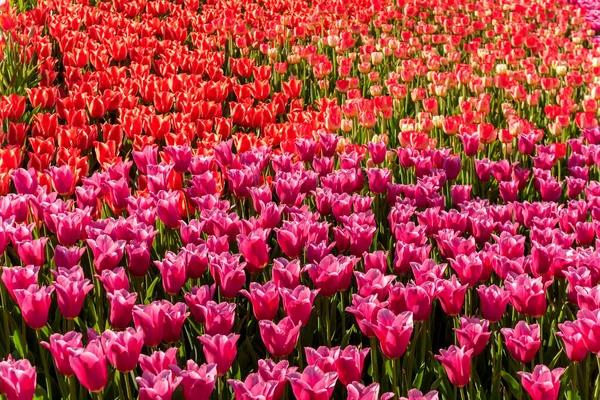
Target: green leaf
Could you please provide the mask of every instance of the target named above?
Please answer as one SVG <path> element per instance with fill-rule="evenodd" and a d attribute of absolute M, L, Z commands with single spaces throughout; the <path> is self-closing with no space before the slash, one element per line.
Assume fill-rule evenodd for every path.
<path fill-rule="evenodd" d="M 555 367 L 561 356 L 563 352 L 563 349 L 561 348 L 552 360 L 550 364 L 549 363 L 549 368 L 552 369 Z"/>
<path fill-rule="evenodd" d="M 46 390 L 42 387 L 38 385 L 36 388 L 34 395 L 34 400 L 43 400 L 47 398 L 47 394 Z"/>
<path fill-rule="evenodd" d="M 160 278 L 158 275 L 151 284 L 148 289 L 145 297 L 144 304 L 148 304 L 152 299 L 154 291 L 155 288 Z"/>
<path fill-rule="evenodd" d="M 24 341 L 20 329 L 16 328 L 13 332 L 13 341 L 18 352 L 21 358 L 25 358 L 25 350 Z"/>
<path fill-rule="evenodd" d="M 506 383 L 511 392 L 512 396 L 518 397 L 521 390 L 521 386 L 514 377 L 507 372 L 506 371 L 502 371 L 501 373 L 502 377 Z"/>

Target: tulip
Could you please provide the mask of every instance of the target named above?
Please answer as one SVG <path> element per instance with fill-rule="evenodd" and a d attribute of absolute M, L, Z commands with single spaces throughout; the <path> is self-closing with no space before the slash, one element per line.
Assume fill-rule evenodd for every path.
<path fill-rule="evenodd" d="M 294 395 L 298 399 L 325 400 L 329 400 L 332 395 L 338 376 L 336 372 L 331 372 L 325 373 L 316 366 L 307 366 L 302 373 L 294 372 L 288 375 L 288 380 L 290 381 Z"/>
<path fill-rule="evenodd" d="M 232 379 L 228 380 L 229 385 L 233 388 L 236 400 L 247 400 L 260 398 L 269 399 L 274 398 L 274 393 L 277 386 L 277 381 L 263 381 L 259 375 L 255 373 L 248 375 L 244 382 Z"/>
<path fill-rule="evenodd" d="M 184 285 L 187 279 L 185 267 L 185 258 L 181 256 L 170 253 L 161 261 L 155 261 L 154 263 L 161 273 L 163 287 L 166 293 L 172 295 L 176 295 Z"/>
<path fill-rule="evenodd" d="M 206 334 L 197 338 L 203 345 L 203 351 L 208 363 L 213 363 L 217 365 L 217 376 L 224 376 L 231 367 L 236 356 L 237 352 L 236 343 L 240 336 L 235 334 L 230 334 L 227 336 L 218 334 L 213 336 Z"/>
<path fill-rule="evenodd" d="M 159 374 L 155 375 L 149 372 L 143 372 L 142 377 L 136 377 L 136 381 L 139 386 L 139 396 L 140 400 L 157 400 L 155 399 L 167 400 L 171 399 L 174 391 L 181 382 L 182 378 L 180 377 L 173 378 L 171 371 L 163 371 Z"/>
<path fill-rule="evenodd" d="M 263 320 L 259 321 L 259 328 L 262 340 L 271 355 L 278 358 L 283 358 L 288 356 L 294 349 L 300 333 L 301 324 L 295 324 L 290 317 L 286 317 L 276 324 L 269 320 Z"/>
<path fill-rule="evenodd" d="M 112 366 L 121 373 L 127 373 L 133 370 L 137 367 L 138 361 L 143 345 L 143 332 L 140 330 L 136 331 L 132 328 L 128 328 L 127 330 L 119 332 L 114 332 L 110 330 L 104 331 L 101 336 L 102 344 L 106 353 L 106 357 Z"/>
<path fill-rule="evenodd" d="M 183 395 L 185 400 L 208 400 L 213 392 L 215 386 L 217 374 L 217 368 L 216 364 L 203 364 L 199 366 L 192 360 L 188 360 L 186 366 L 186 370 L 181 370 L 175 365 L 170 366 L 171 370 L 178 376 L 182 378 L 181 385 L 183 388 Z"/>
<path fill-rule="evenodd" d="M 453 316 L 460 314 L 462 309 L 466 291 L 467 289 L 467 285 L 461 285 L 459 282 L 454 274 L 451 279 L 445 280 L 439 280 L 438 283 L 437 296 L 441 303 L 443 309 L 446 314 Z"/>
<path fill-rule="evenodd" d="M 225 335 L 229 334 L 233 327 L 235 320 L 235 315 L 236 304 L 224 302 L 218 304 L 213 301 L 208 301 L 204 307 L 204 318 L 206 325 L 206 333 L 210 335 L 214 335 L 218 334 Z"/>
<path fill-rule="evenodd" d="M 307 325 L 311 317 L 314 300 L 320 289 L 312 290 L 302 285 L 298 285 L 295 289 L 291 290 L 286 288 L 279 288 L 279 292 L 283 301 L 283 306 L 286 316 L 290 317 L 294 324 L 299 324 L 303 326 Z"/>
<path fill-rule="evenodd" d="M 424 395 L 422 392 L 416 389 L 412 389 L 408 391 L 408 397 L 402 397 L 398 400 L 439 400 L 439 396 L 438 392 L 434 390 Z"/>
<path fill-rule="evenodd" d="M 273 261 L 272 274 L 273 281 L 276 286 L 280 288 L 285 288 L 293 290 L 295 288 L 299 285 L 300 269 L 300 263 L 297 259 L 289 261 L 284 258 L 278 258 Z"/>
<path fill-rule="evenodd" d="M 584 360 L 588 353 L 587 345 L 585 339 L 581 333 L 577 322 L 565 321 L 567 322 L 557 325 L 560 331 L 555 334 L 562 340 L 565 350 L 565 352 L 570 360 L 576 362 L 580 362 Z"/>
<path fill-rule="evenodd" d="M 130 283 L 125 270 L 123 267 L 119 267 L 112 270 L 107 269 L 102 271 L 100 276 L 96 275 L 96 279 L 100 280 L 107 294 L 122 290 L 129 291 L 130 289 Z"/>
<path fill-rule="evenodd" d="M 200 287 L 193 286 L 190 293 L 185 293 L 184 295 L 185 301 L 193 317 L 198 323 L 205 324 L 206 322 L 206 309 L 205 307 L 209 301 L 213 299 L 215 286 L 213 285 L 209 286 L 205 285 Z"/>
<path fill-rule="evenodd" d="M 377 325 L 365 320 L 362 321 L 364 325 L 369 326 L 374 332 L 380 342 L 380 346 L 384 355 L 389 358 L 394 359 L 401 357 L 407 349 L 413 329 L 413 314 L 410 312 L 403 312 L 397 315 L 386 309 L 381 309 L 377 314 Z"/>
<path fill-rule="evenodd" d="M 59 333 L 52 334 L 49 338 L 49 342 L 41 342 L 41 345 L 45 347 L 52 355 L 54 359 L 56 367 L 59 373 L 65 376 L 72 376 L 74 372 L 70 364 L 70 358 L 69 349 L 78 349 L 82 348 L 82 334 L 74 331 L 70 331 L 63 336 Z"/>
<path fill-rule="evenodd" d="M 29 265 L 25 267 L 18 266 L 10 267 L 2 267 L 3 272 L 2 275 L 2 280 L 10 295 L 13 301 L 17 302 L 14 292 L 19 289 L 26 289 L 33 285 L 37 284 L 40 267 L 36 267 Z"/>
<path fill-rule="evenodd" d="M 52 299 L 51 295 L 54 290 L 54 287 L 39 286 L 34 284 L 29 286 L 27 289 L 18 289 L 14 290 L 14 294 L 23 317 L 28 326 L 36 330 L 42 329 L 46 324 Z"/>
<path fill-rule="evenodd" d="M 485 348 L 492 333 L 488 331 L 488 321 L 475 318 L 460 317 L 460 328 L 454 328 L 455 332 L 456 332 L 458 344 L 462 347 L 464 347 L 468 350 L 473 349 L 473 357 L 479 355 Z"/>
<path fill-rule="evenodd" d="M 56 268 L 65 268 L 69 269 L 78 264 L 82 256 L 85 251 L 85 247 L 78 247 L 76 246 L 69 248 L 64 247 L 60 245 L 57 245 L 54 250 L 54 256 L 53 258 Z"/>
<path fill-rule="evenodd" d="M 435 358 L 442 363 L 448 375 L 448 378 L 453 385 L 459 387 L 463 387 L 467 385 L 470 379 L 471 371 L 471 357 L 473 353 L 473 349 L 468 350 L 464 347 L 459 347 L 452 345 L 447 350 L 443 349 L 440 350 L 440 355 L 436 355 Z"/>
<path fill-rule="evenodd" d="M 553 371 L 544 365 L 536 365 L 534 369 L 533 373 L 529 373 L 521 371 L 517 372 L 521 377 L 523 387 L 529 394 L 533 400 L 554 400 L 558 399 L 560 387 L 560 378 L 564 371 L 564 368 L 555 368 Z"/>
<path fill-rule="evenodd" d="M 308 273 L 316 288 L 320 289 L 320 294 L 326 297 L 332 297 L 338 291 L 345 291 L 349 286 L 351 282 L 351 275 L 354 267 L 359 260 L 354 257 L 338 256 L 328 255 L 322 259 L 320 263 L 316 264 L 309 264 L 304 268 Z"/>
<path fill-rule="evenodd" d="M 36 379 L 37 375 L 35 367 L 31 365 L 30 361 L 26 359 L 20 360 L 13 360 L 10 355 L 6 361 L 0 361 L 0 392 L 6 395 L 7 400 L 30 400 L 34 397 L 36 389 Z"/>
<path fill-rule="evenodd" d="M 111 270 L 115 269 L 121 260 L 125 243 L 125 241 L 121 240 L 114 241 L 110 236 L 101 233 L 95 240 L 89 239 L 86 240 L 88 245 L 92 251 L 94 256 L 94 266 L 97 272 L 100 273 L 105 270 Z"/>
<path fill-rule="evenodd" d="M 247 263 L 250 272 L 254 273 L 258 272 L 266 266 L 269 261 L 269 255 L 270 247 L 266 245 L 270 230 L 259 228 L 260 229 L 254 230 L 247 235 L 238 234 L 238 246 Z"/>
<path fill-rule="evenodd" d="M 278 400 L 283 396 L 287 382 L 287 376 L 291 373 L 296 372 L 297 367 L 289 367 L 289 362 L 285 360 L 276 363 L 269 359 L 258 361 L 258 374 L 263 381 L 273 381 L 277 382 L 273 396 L 273 400 Z"/>
<path fill-rule="evenodd" d="M 177 365 L 177 361 L 176 357 L 178 349 L 175 347 L 170 347 L 166 352 L 160 351 L 156 351 L 152 352 L 150 356 L 140 354 L 138 361 L 143 372 L 148 372 L 154 375 L 158 375 L 162 372 L 166 370 L 170 370 L 172 365 Z"/>
<path fill-rule="evenodd" d="M 58 276 L 56 281 L 53 282 L 53 286 L 56 292 L 58 305 L 60 311 L 64 318 L 69 319 L 75 319 L 80 313 L 84 303 L 86 294 L 91 291 L 94 287 L 88 279 L 77 281 L 73 281 L 63 276 Z"/>
<path fill-rule="evenodd" d="M 592 311 L 590 310 L 580 310 L 577 314 L 577 319 L 576 323 L 590 352 L 596 354 L 600 353 L 600 309 Z"/>
<path fill-rule="evenodd" d="M 276 286 L 273 282 L 269 281 L 263 285 L 255 282 L 250 283 L 250 292 L 242 290 L 239 292 L 251 301 L 254 315 L 257 320 L 272 320 L 276 315 L 278 311 L 280 302 L 279 293 Z"/>
<path fill-rule="evenodd" d="M 389 392 L 383 394 L 380 398 L 379 396 L 380 384 L 375 382 L 370 385 L 365 387 L 364 385 L 357 381 L 356 381 L 346 386 L 348 393 L 347 400 L 388 400 L 393 398 L 396 394 Z"/>
<path fill-rule="evenodd" d="M 90 341 L 85 348 L 75 349 L 69 349 L 71 367 L 79 381 L 89 392 L 101 392 L 108 383 L 108 372 L 106 358 L 100 339 L 95 339 Z"/>
<path fill-rule="evenodd" d="M 364 361 L 370 350 L 371 349 L 367 348 L 360 350 L 354 346 L 348 346 L 341 351 L 335 361 L 335 365 L 337 370 L 340 382 L 346 386 L 350 385 L 352 382 L 361 380 Z"/>
<path fill-rule="evenodd" d="M 537 318 L 542 316 L 546 311 L 546 289 L 551 283 L 551 281 L 542 282 L 542 277 L 533 279 L 527 274 L 522 274 L 517 276 L 509 275 L 505 282 L 506 287 L 510 295 L 510 301 L 513 306 L 519 313 Z"/>
<path fill-rule="evenodd" d="M 48 239 L 49 238 L 43 237 L 38 239 L 18 241 L 15 246 L 17 250 L 18 255 L 24 265 L 44 266 L 45 260 L 45 246 Z"/>
<path fill-rule="evenodd" d="M 501 319 L 506 309 L 510 296 L 509 292 L 495 285 L 492 285 L 488 287 L 482 285 L 477 288 L 477 292 L 480 298 L 483 316 L 488 320 L 495 323 Z"/>
<path fill-rule="evenodd" d="M 166 320 L 164 306 L 156 301 L 146 305 L 135 305 L 133 308 L 133 318 L 136 330 L 142 330 L 144 333 L 144 344 L 149 347 L 157 347 L 163 340 Z"/>
<path fill-rule="evenodd" d="M 117 329 L 125 329 L 131 321 L 133 308 L 137 298 L 137 293 L 130 293 L 124 289 L 113 291 L 112 293 L 108 291 L 107 296 L 110 303 L 110 313 L 109 320 L 112 326 Z"/>
<path fill-rule="evenodd" d="M 501 328 L 501 333 L 504 335 L 507 347 L 510 353 L 515 360 L 521 363 L 529 363 L 535 356 L 541 345 L 540 334 L 540 328 L 538 324 L 529 325 L 524 321 L 519 321 L 514 329 L 506 328 Z"/>

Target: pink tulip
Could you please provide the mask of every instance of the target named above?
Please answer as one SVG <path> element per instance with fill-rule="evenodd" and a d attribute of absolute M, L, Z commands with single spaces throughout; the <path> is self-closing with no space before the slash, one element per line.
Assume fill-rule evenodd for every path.
<path fill-rule="evenodd" d="M 352 294 L 352 306 L 347 307 L 345 311 L 351 313 L 355 316 L 357 324 L 363 335 L 373 339 L 376 335 L 371 326 L 377 323 L 377 315 L 380 310 L 388 304 L 385 302 L 379 302 L 375 295 L 364 298 L 356 294 Z M 366 325 L 363 321 L 370 322 Z"/>
<path fill-rule="evenodd" d="M 179 369 L 176 365 L 171 365 L 171 370 L 178 376 L 182 378 L 181 385 L 183 388 L 183 395 L 185 400 L 208 400 L 213 392 L 215 386 L 217 375 L 217 368 L 216 364 L 203 364 L 199 366 L 192 360 L 187 360 L 186 369 L 184 370 Z"/>
<path fill-rule="evenodd" d="M 387 309 L 381 309 L 377 315 L 377 325 L 363 319 L 363 324 L 370 326 L 378 338 L 380 346 L 384 355 L 389 358 L 394 359 L 401 357 L 407 349 L 413 329 L 413 314 L 410 312 L 403 312 L 397 315 Z"/>
<path fill-rule="evenodd" d="M 52 300 L 51 296 L 54 289 L 54 287 L 50 287 L 34 285 L 30 285 L 27 289 L 18 289 L 14 290 L 14 294 L 17 300 L 18 305 L 21 310 L 22 315 L 27 325 L 33 329 L 38 330 L 44 327 L 48 319 L 49 310 Z"/>
<path fill-rule="evenodd" d="M 63 276 L 58 276 L 56 280 L 53 283 L 56 293 L 58 306 L 60 311 L 64 318 L 69 319 L 74 319 L 79 315 L 84 304 L 86 294 L 91 291 L 94 287 L 88 279 L 77 281 L 70 280 Z"/>
<path fill-rule="evenodd" d="M 156 347 L 163 341 L 166 318 L 164 308 L 160 302 L 155 301 L 147 305 L 135 305 L 133 308 L 133 318 L 136 330 L 142 330 L 144 333 L 144 344 L 149 347 Z"/>
<path fill-rule="evenodd" d="M 388 400 L 393 398 L 396 394 L 389 392 L 383 394 L 380 398 L 379 395 L 380 387 L 379 383 L 373 383 L 369 386 L 365 386 L 359 382 L 356 381 L 346 386 L 348 393 L 347 400 Z"/>
<path fill-rule="evenodd" d="M 36 267 L 29 265 L 25 267 L 18 266 L 10 267 L 2 267 L 2 280 L 12 299 L 16 302 L 17 300 L 13 292 L 18 289 L 27 289 L 29 286 L 37 284 L 40 267 Z"/>
<path fill-rule="evenodd" d="M 198 323 L 205 324 L 206 322 L 206 305 L 209 301 L 213 299 L 215 287 L 214 285 L 209 286 L 205 285 L 200 287 L 193 286 L 190 293 L 185 293 L 184 295 L 185 301 L 193 317 Z"/>
<path fill-rule="evenodd" d="M 155 375 L 149 372 L 143 372 L 142 377 L 136 377 L 136 381 L 139 386 L 139 400 L 154 400 L 158 399 L 165 400 L 171 400 L 174 391 L 181 382 L 182 378 L 180 377 L 173 378 L 171 371 L 163 371 L 159 374 Z"/>
<path fill-rule="evenodd" d="M 510 297 L 510 293 L 502 288 L 495 285 L 492 285 L 488 287 L 481 285 L 476 289 L 480 299 L 483 316 L 488 320 L 495 323 L 501 319 L 506 309 Z"/>
<path fill-rule="evenodd" d="M 261 337 L 268 351 L 273 357 L 282 358 L 287 357 L 293 350 L 297 342 L 302 324 L 295 324 L 290 317 L 286 317 L 276 324 L 269 320 L 263 320 L 259 321 L 259 326 Z"/>
<path fill-rule="evenodd" d="M 101 233 L 95 240 L 89 239 L 86 240 L 88 245 L 92 251 L 94 256 L 94 266 L 97 272 L 100 273 L 105 270 L 114 270 L 122 259 L 125 241 L 121 240 L 114 241 L 110 236 Z"/>
<path fill-rule="evenodd" d="M 540 329 L 538 324 L 529 325 L 524 321 L 519 321 L 514 329 L 506 328 L 502 328 L 501 333 L 505 336 L 506 345 L 510 353 L 515 360 L 521 363 L 529 363 L 535 356 L 541 345 L 540 336 Z"/>
<path fill-rule="evenodd" d="M 537 318 L 545 314 L 546 310 L 546 290 L 552 281 L 543 282 L 541 277 L 535 279 L 526 274 L 522 274 L 517 276 L 509 275 L 505 282 L 506 289 L 510 294 L 510 301 L 513 306 L 519 313 Z"/>
<path fill-rule="evenodd" d="M 222 335 L 212 335 L 204 335 L 197 338 L 203 345 L 203 351 L 208 363 L 213 363 L 217 365 L 217 375 L 221 376 L 225 375 L 232 365 L 237 353 L 236 343 L 240 336 L 236 334 Z"/>
<path fill-rule="evenodd" d="M 406 311 L 412 312 L 414 320 L 419 321 L 423 321 L 428 319 L 431 313 L 434 298 L 438 289 L 433 281 L 427 281 L 417 286 L 413 281 L 409 281 L 406 287 L 400 282 L 390 288 L 388 297 L 389 309 L 397 314 Z"/>
<path fill-rule="evenodd" d="M 278 400 L 283 396 L 287 382 L 287 376 L 291 373 L 296 372 L 297 367 L 289 367 L 289 363 L 286 359 L 277 363 L 269 359 L 258 361 L 258 373 L 263 381 L 276 381 L 277 383 L 273 396 L 273 400 Z"/>
<path fill-rule="evenodd" d="M 367 297 L 372 294 L 376 294 L 380 301 L 383 301 L 386 297 L 390 289 L 392 283 L 397 277 L 393 275 L 385 275 L 380 271 L 376 269 L 372 269 L 364 273 L 357 271 L 354 272 L 358 288 L 358 293 L 360 296 Z"/>
<path fill-rule="evenodd" d="M 167 294 L 176 295 L 181 289 L 187 280 L 186 271 L 186 262 L 185 257 L 168 252 L 164 259 L 160 261 L 154 261 L 155 266 L 159 269 L 162 279 L 163 288 Z"/>
<path fill-rule="evenodd" d="M 315 366 L 307 366 L 302 373 L 295 372 L 288 374 L 288 380 L 290 381 L 294 395 L 298 399 L 323 400 L 329 400 L 332 395 L 338 376 L 336 372 L 325 373 Z"/>
<path fill-rule="evenodd" d="M 259 228 L 260 229 L 254 230 L 247 235 L 240 234 L 237 239 L 239 250 L 245 258 L 249 272 L 252 273 L 257 273 L 265 267 L 269 261 L 269 254 L 270 248 L 267 244 L 267 240 L 271 230 Z"/>
<path fill-rule="evenodd" d="M 520 370 L 518 373 L 521 377 L 523 387 L 529 394 L 533 400 L 557 400 L 559 395 L 560 385 L 560 378 L 564 371 L 564 368 L 555 368 L 553 371 L 544 365 L 536 365 L 534 369 L 533 373 L 521 372 Z"/>
<path fill-rule="evenodd" d="M 71 331 L 64 335 L 64 336 L 58 333 L 52 334 L 49 338 L 49 343 L 45 342 L 40 342 L 52 355 L 54 359 L 56 367 L 60 374 L 67 376 L 72 376 L 74 372 L 70 364 L 70 358 L 69 349 L 77 349 L 82 348 L 82 333 Z"/>
<path fill-rule="evenodd" d="M 449 259 L 450 265 L 456 272 L 461 282 L 470 287 L 474 287 L 479 282 L 483 269 L 483 264 L 477 253 L 473 253 L 469 255 L 460 254 L 456 256 L 456 259 Z"/>
<path fill-rule="evenodd" d="M 335 365 L 338 373 L 340 382 L 346 386 L 350 385 L 353 381 L 360 381 L 362 375 L 364 360 L 371 349 L 367 348 L 360 350 L 354 346 L 346 346 L 339 354 L 335 361 Z"/>
<path fill-rule="evenodd" d="M 449 380 L 454 386 L 461 387 L 466 386 L 470 380 L 471 370 L 471 357 L 474 349 L 466 350 L 466 347 L 459 347 L 452 345 L 447 350 L 443 349 L 440 350 L 440 355 L 436 355 L 435 358 L 442 363 L 448 375 Z"/>
<path fill-rule="evenodd" d="M 236 400 L 265 399 L 273 399 L 275 390 L 277 386 L 277 381 L 263 381 L 259 375 L 255 373 L 248 375 L 244 382 L 232 379 L 228 380 L 229 385 L 233 388 Z"/>
<path fill-rule="evenodd" d="M 143 372 L 149 372 L 154 375 L 158 375 L 162 372 L 166 370 L 171 370 L 172 365 L 177 365 L 177 361 L 176 357 L 178 349 L 175 347 L 170 347 L 165 352 L 161 351 L 156 351 L 152 352 L 150 356 L 142 354 L 139 357 L 138 361 L 141 368 Z"/>
<path fill-rule="evenodd" d="M 109 320 L 112 326 L 116 329 L 124 329 L 128 326 L 132 319 L 133 314 L 132 313 L 137 297 L 137 293 L 129 293 L 126 289 L 116 290 L 116 291 L 107 293 L 107 297 L 110 303 L 110 313 Z"/>
<path fill-rule="evenodd" d="M 580 362 L 584 360 L 588 353 L 587 345 L 585 339 L 581 333 L 577 322 L 565 321 L 567 322 L 557 325 L 560 331 L 555 334 L 562 340 L 565 350 L 565 352 L 570 360 L 576 362 Z"/>
<path fill-rule="evenodd" d="M 79 381 L 89 392 L 98 392 L 104 389 L 108 382 L 108 373 L 106 357 L 102 347 L 101 341 L 98 337 L 97 339 L 91 340 L 85 348 L 75 349 L 69 349 L 70 359 L 70 365 Z"/>
<path fill-rule="evenodd" d="M 0 392 L 6 395 L 7 400 L 29 400 L 33 399 L 36 389 L 36 378 L 37 376 L 35 367 L 31 365 L 30 361 L 26 359 L 14 361 L 9 354 L 7 361 L 0 361 Z"/>
<path fill-rule="evenodd" d="M 462 309 L 467 288 L 467 285 L 461 285 L 459 282 L 454 274 L 451 279 L 445 280 L 439 280 L 437 283 L 437 297 L 440 301 L 444 312 L 450 316 L 455 316 L 460 314 Z"/>
<path fill-rule="evenodd" d="M 340 347 L 329 348 L 325 346 L 321 346 L 316 349 L 309 347 L 305 347 L 305 352 L 307 364 L 316 366 L 325 373 L 335 371 L 333 372 L 338 372 L 335 364 L 340 352 Z"/>
<path fill-rule="evenodd" d="M 122 373 L 127 373 L 133 370 L 137 367 L 138 361 L 143 345 L 143 332 L 140 330 L 136 331 L 132 328 L 128 328 L 127 330 L 118 332 L 107 330 L 102 333 L 101 340 L 106 353 L 107 358 L 111 365 L 118 371 Z"/>
<path fill-rule="evenodd" d="M 303 270 L 307 271 L 316 288 L 320 289 L 320 294 L 326 297 L 332 297 L 336 292 L 347 290 L 351 282 L 351 278 L 354 267 L 359 260 L 354 257 L 340 256 L 336 257 L 332 255 L 328 255 L 322 259 L 320 263 L 316 264 L 307 264 Z"/>
<path fill-rule="evenodd" d="M 130 291 L 130 284 L 129 279 L 124 268 L 123 267 L 119 267 L 112 270 L 103 270 L 100 275 L 94 276 L 102 283 L 104 288 L 107 293 L 112 293 L 121 290 Z"/>
<path fill-rule="evenodd" d="M 254 282 L 250 283 L 250 291 L 242 290 L 239 292 L 251 301 L 254 315 L 257 320 L 270 320 L 274 318 L 278 312 L 280 299 L 276 285 L 270 281 L 262 285 L 260 283 Z"/>
<path fill-rule="evenodd" d="M 577 319 L 576 323 L 581 333 L 590 352 L 594 354 L 600 354 L 600 309 L 592 311 L 590 310 L 580 310 L 577 314 Z"/>
<path fill-rule="evenodd" d="M 408 393 L 408 397 L 400 397 L 400 399 L 398 400 L 439 400 L 439 396 L 438 392 L 434 390 L 424 395 L 422 392 L 416 389 L 411 389 Z"/>
<path fill-rule="evenodd" d="M 283 301 L 283 306 L 286 316 L 290 317 L 295 324 L 300 324 L 303 326 L 307 325 L 311 317 L 314 300 L 320 289 L 312 290 L 302 285 L 298 285 L 295 289 L 291 290 L 287 288 L 280 288 L 279 292 Z"/>
<path fill-rule="evenodd" d="M 280 288 L 286 288 L 292 290 L 297 287 L 300 283 L 299 279 L 300 275 L 300 263 L 297 259 L 289 261 L 284 258 L 278 258 L 273 261 L 272 274 L 274 284 Z"/>
<path fill-rule="evenodd" d="M 235 320 L 236 313 L 235 315 L 236 304 L 224 302 L 218 304 L 213 301 L 208 301 L 204 309 L 204 318 L 206 322 L 206 333 L 209 335 L 215 335 L 217 334 L 226 335 L 230 333 L 233 327 Z"/>
<path fill-rule="evenodd" d="M 18 255 L 24 265 L 44 266 L 45 262 L 45 246 L 48 239 L 49 238 L 44 237 L 37 239 L 20 241 L 16 243 L 16 247 Z"/>
<path fill-rule="evenodd" d="M 160 302 L 165 313 L 165 323 L 163 331 L 163 341 L 167 343 L 176 343 L 180 338 L 184 323 L 190 313 L 188 312 L 185 303 L 180 302 L 172 305 L 168 300 L 163 300 Z"/>
<path fill-rule="evenodd" d="M 65 268 L 69 269 L 78 264 L 82 256 L 86 249 L 85 247 L 78 247 L 76 246 L 68 248 L 64 247 L 60 245 L 57 245 L 54 250 L 54 256 L 53 258 L 56 268 Z"/>
<path fill-rule="evenodd" d="M 488 320 L 481 320 L 477 318 L 460 317 L 460 328 L 455 328 L 458 344 L 462 347 L 464 347 L 468 350 L 473 348 L 473 357 L 479 355 L 485 348 L 491 336 L 491 332 L 488 332 Z"/>
<path fill-rule="evenodd" d="M 227 299 L 232 299 L 237 295 L 246 281 L 245 268 L 245 263 L 239 263 L 239 255 L 234 256 L 228 256 L 224 257 L 220 256 L 210 256 L 211 264 L 210 270 L 213 275 L 216 285 L 220 290 L 221 295 Z"/>

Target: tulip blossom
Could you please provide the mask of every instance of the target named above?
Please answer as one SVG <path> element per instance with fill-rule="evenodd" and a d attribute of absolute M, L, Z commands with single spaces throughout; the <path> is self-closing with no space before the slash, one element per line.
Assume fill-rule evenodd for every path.
<path fill-rule="evenodd" d="M 104 389 L 108 382 L 108 372 L 106 356 L 99 338 L 90 341 L 85 348 L 73 349 L 71 348 L 68 350 L 70 354 L 70 365 L 80 383 L 90 392 L 98 392 Z"/>
<path fill-rule="evenodd" d="M 0 361 L 0 393 L 5 394 L 8 400 L 27 400 L 33 398 L 36 390 L 36 379 L 37 375 L 35 367 L 31 365 L 30 361 L 26 359 L 20 360 L 13 360 L 9 354 L 7 360 Z"/>
<path fill-rule="evenodd" d="M 259 321 L 260 334 L 264 344 L 271 355 L 278 358 L 283 358 L 288 356 L 293 351 L 299 336 L 301 324 L 295 324 L 290 317 L 286 317 L 276 324 L 269 320 L 263 320 Z"/>
<path fill-rule="evenodd" d="M 338 377 L 337 372 L 331 372 L 325 373 L 316 366 L 307 366 L 302 373 L 294 372 L 288 375 L 288 379 L 291 384 L 293 393 L 295 397 L 301 399 L 326 400 L 330 399 Z"/>
<path fill-rule="evenodd" d="M 560 386 L 560 378 L 564 371 L 564 368 L 556 368 L 551 370 L 544 365 L 536 365 L 532 373 L 520 371 L 518 373 L 521 377 L 523 387 L 529 394 L 533 400 L 541 400 L 543 399 L 554 400 L 558 399 Z"/>
<path fill-rule="evenodd" d="M 522 363 L 529 363 L 534 357 L 541 345 L 540 336 L 540 328 L 538 324 L 529 325 L 524 321 L 519 321 L 514 329 L 506 328 L 502 328 L 501 331 L 505 338 L 507 348 L 515 360 Z"/>
<path fill-rule="evenodd" d="M 102 344 L 105 350 L 107 359 L 113 367 L 120 372 L 127 373 L 133 370 L 137 367 L 138 361 L 143 345 L 143 330 L 136 331 L 132 328 L 128 328 L 126 331 L 115 332 L 108 330 L 104 331 L 101 336 Z"/>
<path fill-rule="evenodd" d="M 440 354 L 435 356 L 435 357 L 444 367 L 448 375 L 448 378 L 453 386 L 462 387 L 467 385 L 470 379 L 471 371 L 471 358 L 473 353 L 473 349 L 468 350 L 464 347 L 459 347 L 452 345 L 447 350 L 443 349 L 440 350 Z"/>
<path fill-rule="evenodd" d="M 377 323 L 375 324 L 363 319 L 363 324 L 369 326 L 374 332 L 379 340 L 382 352 L 386 357 L 394 359 L 402 356 L 406 350 L 413 330 L 413 314 L 410 312 L 403 312 L 397 315 L 386 309 L 381 309 L 377 314 Z"/>
<path fill-rule="evenodd" d="M 213 363 L 217 365 L 217 375 L 221 376 L 225 375 L 232 365 L 237 353 L 236 343 L 240 336 L 235 334 L 230 334 L 226 336 L 220 334 L 212 336 L 206 334 L 197 338 L 203 345 L 203 351 L 208 363 Z"/>
<path fill-rule="evenodd" d="M 31 285 L 26 289 L 18 289 L 14 290 L 14 294 L 23 317 L 28 326 L 34 329 L 38 330 L 44 327 L 48 319 L 49 310 L 52 300 L 51 296 L 55 288 L 35 285 Z"/>

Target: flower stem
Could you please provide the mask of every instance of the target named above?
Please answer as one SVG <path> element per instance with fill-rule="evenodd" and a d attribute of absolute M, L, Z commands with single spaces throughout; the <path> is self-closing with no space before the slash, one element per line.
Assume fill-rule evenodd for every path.
<path fill-rule="evenodd" d="M 373 378 L 373 382 L 379 382 L 378 374 L 377 353 L 377 342 L 375 337 L 371 338 L 370 337 L 371 351 L 371 359 Z"/>

